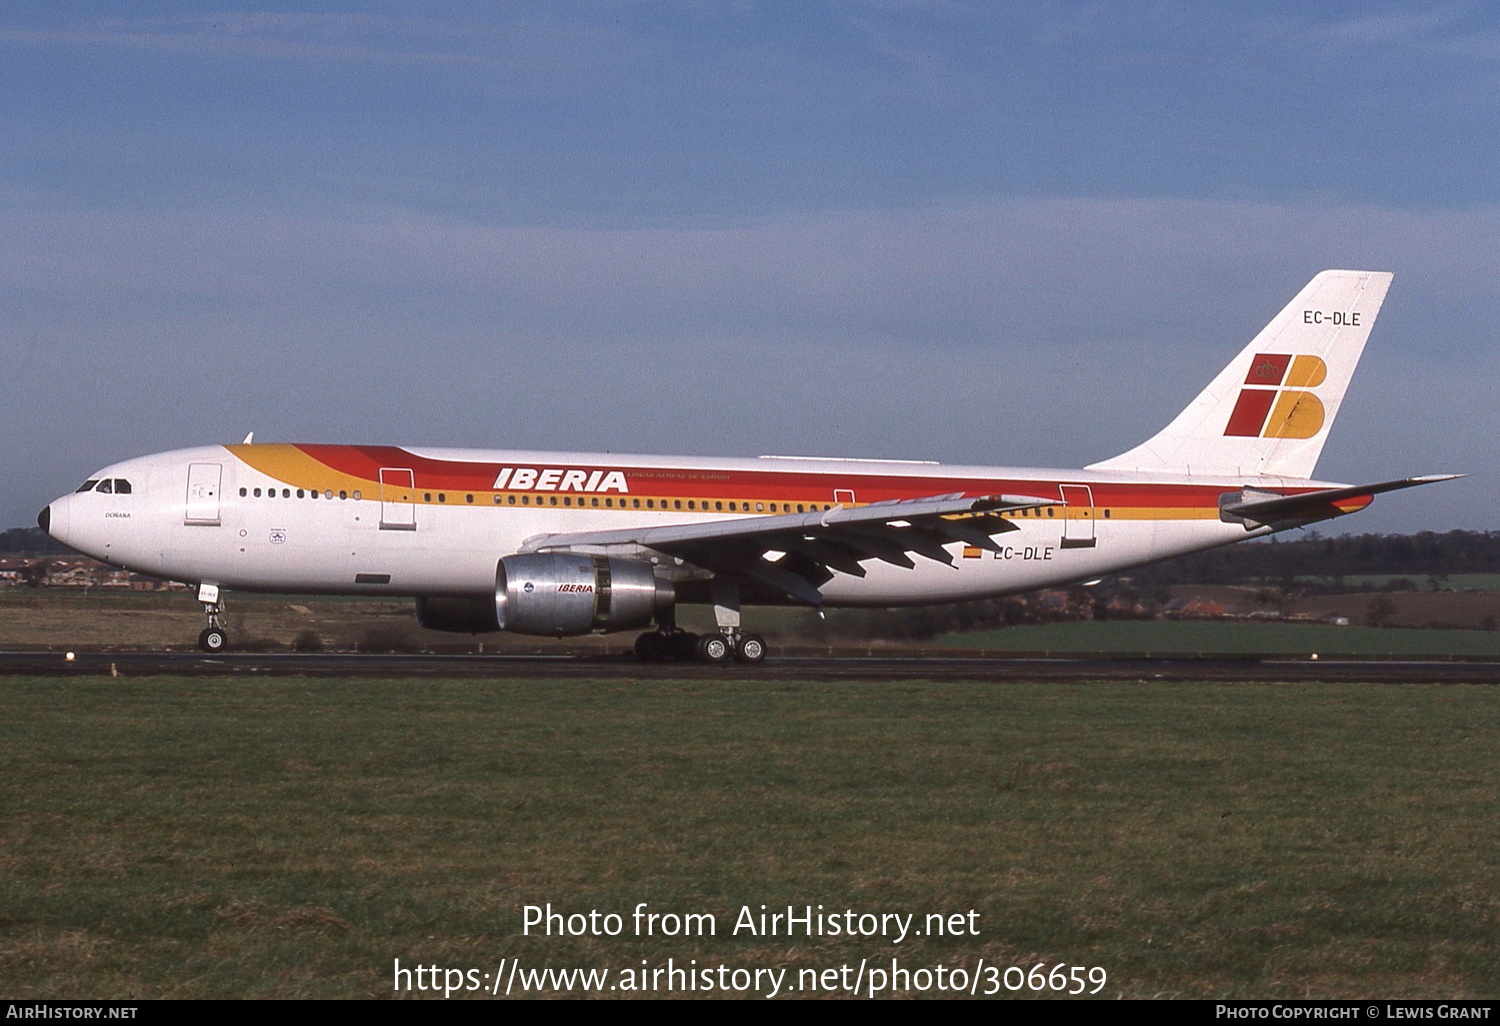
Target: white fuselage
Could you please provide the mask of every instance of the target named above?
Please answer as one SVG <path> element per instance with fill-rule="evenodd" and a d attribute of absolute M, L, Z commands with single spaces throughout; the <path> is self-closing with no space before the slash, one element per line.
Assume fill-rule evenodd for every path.
<path fill-rule="evenodd" d="M 1219 517 L 1219 496 L 1248 487 L 1314 489 L 1315 483 L 1268 478 L 1208 479 L 1182 475 L 950 466 L 869 461 L 753 459 L 685 459 L 597 454 L 244 445 L 200 447 L 133 459 L 102 469 L 91 480 L 128 483 L 128 494 L 117 484 L 63 496 L 50 505 L 48 531 L 67 545 L 111 564 L 173 580 L 259 592 L 492 597 L 498 560 L 542 535 L 756 517 L 942 494 L 1019 494 L 1056 498 L 1057 505 L 1007 514 L 1016 529 L 995 536 L 999 553 L 951 542 L 952 566 L 917 556 L 913 569 L 868 559 L 864 578 L 837 571 L 819 589 L 826 604 L 877 606 L 968 600 L 1094 578 L 1116 570 L 1269 533 Z"/>

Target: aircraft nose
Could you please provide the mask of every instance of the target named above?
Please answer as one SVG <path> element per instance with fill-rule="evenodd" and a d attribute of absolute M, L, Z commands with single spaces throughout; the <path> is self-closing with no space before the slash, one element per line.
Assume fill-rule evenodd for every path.
<path fill-rule="evenodd" d="M 51 506 L 49 505 L 42 510 L 38 515 L 37 520 L 38 525 L 43 532 L 50 534 L 51 512 Z"/>

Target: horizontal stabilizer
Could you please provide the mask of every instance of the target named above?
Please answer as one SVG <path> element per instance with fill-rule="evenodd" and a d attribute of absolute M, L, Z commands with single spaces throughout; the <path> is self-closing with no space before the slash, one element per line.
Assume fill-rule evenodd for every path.
<path fill-rule="evenodd" d="M 1326 519 L 1352 510 L 1338 509 L 1337 504 L 1345 500 L 1368 499 L 1377 494 L 1455 479 L 1466 475 L 1429 475 L 1365 485 L 1326 489 L 1290 495 L 1283 495 L 1251 489 L 1232 494 L 1221 505 L 1221 517 L 1226 520 L 1246 522 L 1247 528 L 1287 521 L 1308 521 Z"/>

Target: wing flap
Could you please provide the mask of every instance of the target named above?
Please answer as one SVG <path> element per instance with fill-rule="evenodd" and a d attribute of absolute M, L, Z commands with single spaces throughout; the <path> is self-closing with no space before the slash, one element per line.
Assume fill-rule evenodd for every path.
<path fill-rule="evenodd" d="M 827 511 L 736 518 L 659 526 L 643 526 L 606 531 L 551 534 L 528 539 L 522 547 L 523 552 L 579 548 L 634 545 L 665 551 L 664 546 L 703 541 L 768 537 L 783 533 L 819 533 L 822 529 L 858 525 L 881 524 L 918 518 L 992 512 L 1061 505 L 1058 499 L 1029 496 L 998 495 L 975 498 L 939 497 L 893 501 L 852 508 L 837 506 Z"/>
<path fill-rule="evenodd" d="M 1063 505 L 1058 499 L 1032 496 L 998 495 L 966 498 L 958 494 L 907 500 L 893 500 L 852 508 L 840 506 L 808 513 L 747 517 L 604 531 L 544 535 L 526 540 L 522 552 L 568 551 L 627 552 L 638 556 L 653 551 L 678 558 L 715 573 L 738 573 L 753 577 L 798 600 L 817 606 L 822 599 L 812 579 L 827 580 L 832 570 L 861 577 L 867 573 L 861 563 L 872 558 L 906 569 L 916 568 L 911 553 L 952 567 L 956 561 L 945 545 L 958 541 L 996 551 L 991 535 L 1019 529 L 999 513 L 1006 511 Z M 787 552 L 794 557 L 784 561 L 766 557 Z"/>

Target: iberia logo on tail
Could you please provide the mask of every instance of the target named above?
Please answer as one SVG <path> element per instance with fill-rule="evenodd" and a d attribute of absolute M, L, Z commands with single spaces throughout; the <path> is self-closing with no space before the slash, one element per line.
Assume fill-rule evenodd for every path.
<path fill-rule="evenodd" d="M 1224 433 L 1228 436 L 1305 439 L 1316 435 L 1325 422 L 1324 405 L 1310 389 L 1322 385 L 1327 375 L 1327 366 L 1321 358 L 1312 355 L 1260 354 L 1255 356 Z"/>

